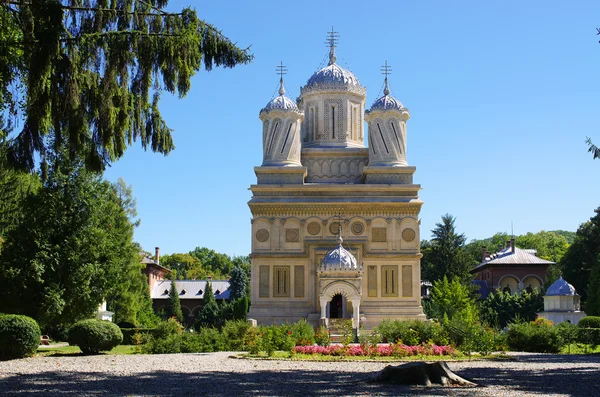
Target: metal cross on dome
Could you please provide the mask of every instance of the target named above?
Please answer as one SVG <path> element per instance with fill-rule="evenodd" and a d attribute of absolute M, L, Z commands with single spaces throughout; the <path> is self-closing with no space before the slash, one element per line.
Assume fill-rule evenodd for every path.
<path fill-rule="evenodd" d="M 279 74 L 281 79 L 283 78 L 283 75 L 287 74 L 288 68 L 287 70 L 287 66 L 284 65 L 282 61 L 280 61 L 280 66 L 279 64 L 276 68 L 276 73 Z"/>
<path fill-rule="evenodd" d="M 387 60 L 386 60 L 384 65 L 380 69 L 382 74 L 385 75 L 385 80 L 384 95 L 389 95 L 390 91 L 388 85 L 388 75 L 390 75 L 392 71 L 391 66 L 388 65 Z"/>
<path fill-rule="evenodd" d="M 280 75 L 280 82 L 279 95 L 284 95 L 285 91 L 283 81 L 283 75 L 287 74 L 287 67 L 285 66 L 284 65 L 282 61 L 280 61 L 280 66 L 279 64 L 276 68 L 276 73 Z"/>
<path fill-rule="evenodd" d="M 337 215 L 338 221 L 338 238 L 342 239 L 341 238 L 342 230 L 342 223 L 345 219 L 341 211 L 342 210 L 340 210 Z"/>
<path fill-rule="evenodd" d="M 382 74 L 387 78 L 387 76 L 391 74 L 392 70 L 391 66 L 389 64 L 388 66 L 387 60 L 386 60 L 384 65 L 380 68 Z"/>
<path fill-rule="evenodd" d="M 333 25 L 331 31 L 332 32 L 328 32 L 328 36 L 326 41 L 325 44 L 327 44 L 330 48 L 329 57 L 329 61 L 328 65 L 333 65 L 336 61 L 335 50 L 335 46 L 339 40 L 339 33 L 334 30 Z"/>

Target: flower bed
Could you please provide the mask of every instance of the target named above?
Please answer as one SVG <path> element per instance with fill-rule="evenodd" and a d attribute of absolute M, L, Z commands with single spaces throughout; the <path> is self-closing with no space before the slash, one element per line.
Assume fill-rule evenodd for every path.
<path fill-rule="evenodd" d="M 424 344 L 416 346 L 409 346 L 402 344 L 390 344 L 388 345 L 367 346 L 361 345 L 353 345 L 346 347 L 341 345 L 319 346 L 296 346 L 294 351 L 298 354 L 337 356 L 390 356 L 401 357 L 425 355 L 430 356 L 446 356 L 455 354 L 457 352 L 450 346 L 439 346 L 432 344 Z"/>

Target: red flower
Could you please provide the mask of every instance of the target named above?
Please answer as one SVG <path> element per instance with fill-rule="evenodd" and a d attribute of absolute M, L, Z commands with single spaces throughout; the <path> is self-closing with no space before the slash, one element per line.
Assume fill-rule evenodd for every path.
<path fill-rule="evenodd" d="M 287 333 L 289 335 L 291 335 L 291 331 L 288 330 Z"/>

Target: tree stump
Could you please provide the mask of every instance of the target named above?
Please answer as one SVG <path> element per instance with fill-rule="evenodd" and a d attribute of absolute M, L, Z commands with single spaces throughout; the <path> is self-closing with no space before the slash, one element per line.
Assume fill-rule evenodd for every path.
<path fill-rule="evenodd" d="M 473 387 L 478 385 L 457 375 L 450 370 L 444 361 L 431 363 L 419 362 L 413 362 L 397 366 L 388 365 L 371 379 L 370 382 L 375 383 L 387 383 L 407 385 L 416 385 L 429 386 L 433 385 Z"/>

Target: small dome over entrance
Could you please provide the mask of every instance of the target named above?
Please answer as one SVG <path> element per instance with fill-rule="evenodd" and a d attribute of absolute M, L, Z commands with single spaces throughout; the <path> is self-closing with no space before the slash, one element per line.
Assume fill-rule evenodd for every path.
<path fill-rule="evenodd" d="M 340 236 L 338 240 L 339 246 L 332 250 L 327 253 L 322 261 L 321 266 L 321 271 L 325 272 L 332 271 L 330 272 L 341 271 L 358 271 L 359 269 L 358 263 L 355 257 L 350 252 L 343 248 L 342 244 L 343 240 Z"/>

